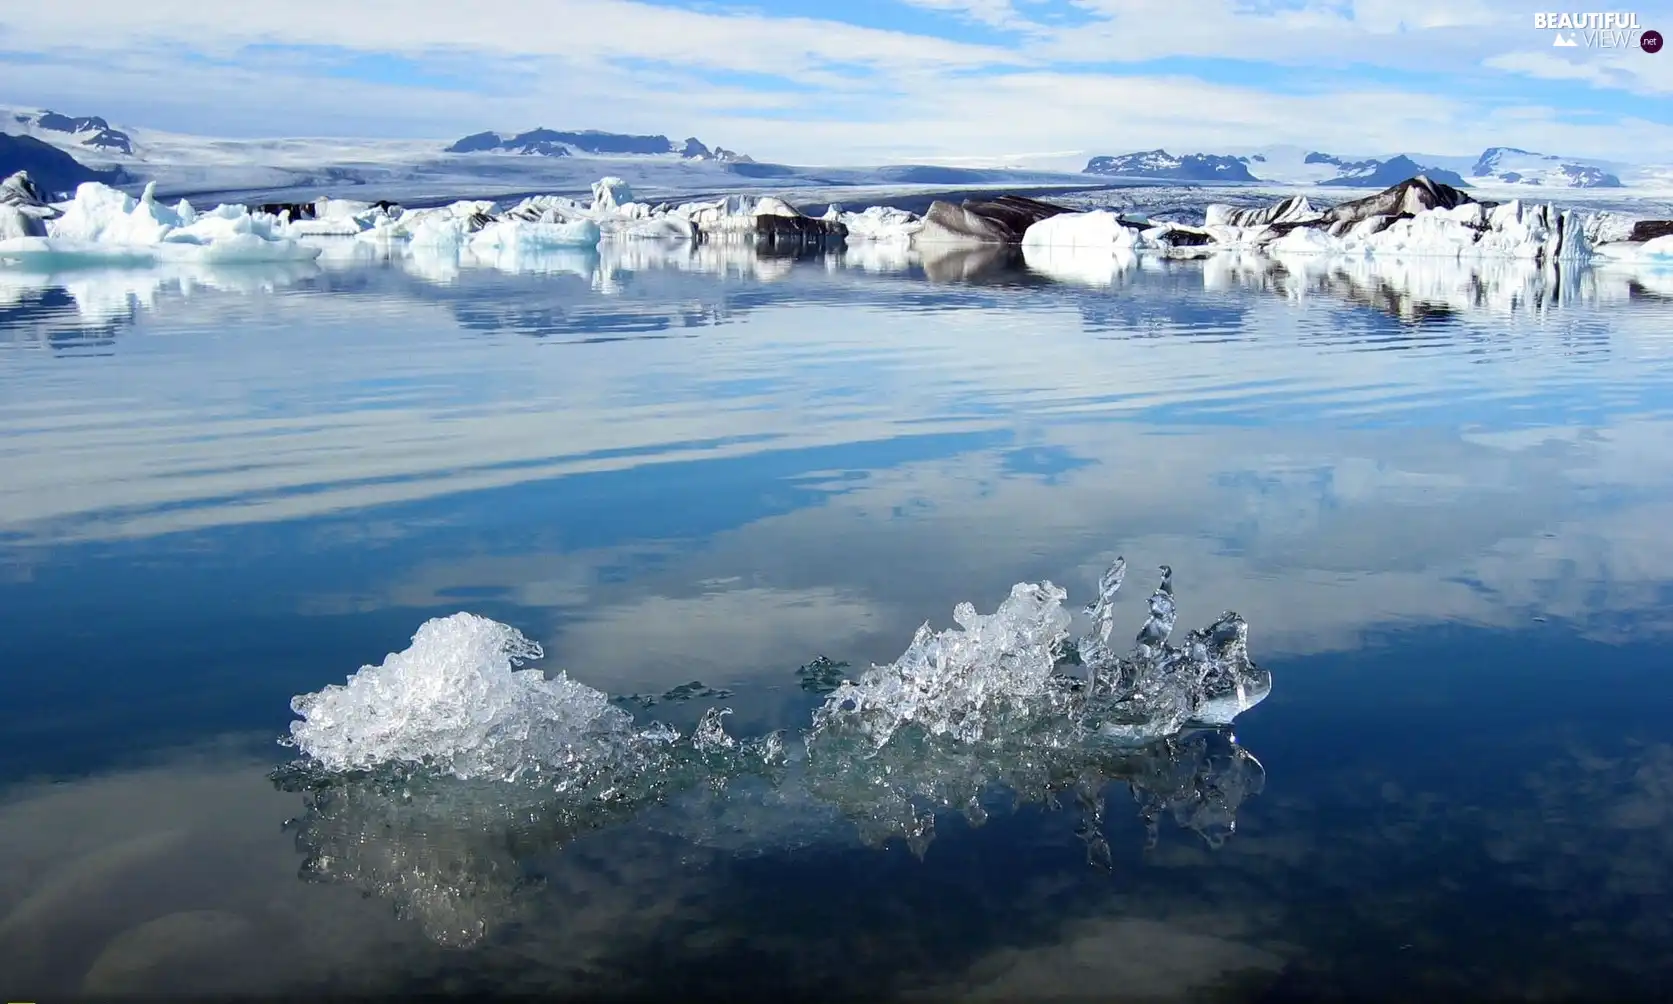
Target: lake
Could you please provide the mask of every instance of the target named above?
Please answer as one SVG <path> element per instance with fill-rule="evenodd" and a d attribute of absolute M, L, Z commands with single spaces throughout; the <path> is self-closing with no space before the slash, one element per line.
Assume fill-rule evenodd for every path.
<path fill-rule="evenodd" d="M 535 994 L 579 998 L 1301 1000 L 1663 997 L 1673 992 L 1673 535 L 1673 277 L 1499 263 L 1117 260 L 988 250 L 923 257 L 885 249 L 769 259 L 742 247 L 632 248 L 475 262 L 393 256 L 344 241 L 317 264 L 208 271 L 0 272 L 0 967 L 10 1001 L 121 995 Z M 1069 763 L 1024 746 L 972 750 L 954 743 L 798 766 L 801 737 L 835 681 L 902 655 L 922 622 L 944 630 L 962 600 L 990 613 L 1018 582 L 1053 581 L 1078 612 L 1116 555 L 1129 563 L 1116 633 L 1137 632 L 1164 563 L 1173 569 L 1181 635 L 1235 609 L 1272 694 L 1227 726 Z M 545 649 L 531 665 L 613 695 L 613 706 L 688 733 L 715 707 L 734 738 L 782 731 L 790 765 L 689 769 L 630 801 L 579 809 L 537 784 L 375 773 L 323 780 L 287 769 L 291 702 L 408 648 L 421 624 L 465 610 L 511 627 Z"/>

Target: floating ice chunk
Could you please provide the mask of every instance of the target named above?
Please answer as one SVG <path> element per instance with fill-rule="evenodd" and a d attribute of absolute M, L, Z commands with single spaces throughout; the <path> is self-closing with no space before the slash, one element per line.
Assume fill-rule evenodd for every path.
<path fill-rule="evenodd" d="M 843 212 L 839 206 L 832 205 L 821 219 L 844 225 L 850 242 L 907 243 L 922 227 L 922 221 L 916 214 L 891 207 L 873 206 L 861 212 Z"/>
<path fill-rule="evenodd" d="M 172 208 L 157 203 L 152 182 L 138 199 L 99 183 L 84 183 L 59 217 L 46 222 L 47 235 L 0 241 L 0 259 L 33 264 L 76 257 L 103 262 L 203 262 L 207 263 L 311 260 L 319 255 L 318 249 L 305 247 L 277 233 L 278 218 L 248 212 L 244 207 L 223 205 L 208 213 L 198 213 L 184 200 Z"/>
<path fill-rule="evenodd" d="M 1579 261 L 1592 253 L 1583 221 L 1570 212 L 1560 212 L 1550 205 L 1531 206 L 1514 201 L 1491 208 L 1473 202 L 1425 210 L 1407 218 L 1374 216 L 1348 224 L 1336 224 L 1329 228 L 1301 226 L 1271 240 L 1266 247 L 1276 254 L 1322 254 L 1351 256 L 1394 255 L 1467 259 L 1498 257 L 1547 261 Z"/>
<path fill-rule="evenodd" d="M 815 732 L 838 726 L 864 734 L 879 748 L 891 740 L 896 731 L 910 724 L 928 733 L 969 741 L 991 738 L 1004 729 L 1017 704 L 1046 697 L 1071 617 L 1060 607 L 1066 592 L 1049 582 L 1017 584 L 993 615 L 980 615 L 968 601 L 954 608 L 955 629 L 935 633 L 926 623 L 919 628 L 905 654 L 886 666 L 873 666 L 855 682 L 844 682 L 815 714 Z"/>
<path fill-rule="evenodd" d="M 656 240 L 690 240 L 696 236 L 696 231 L 690 218 L 674 211 L 632 218 L 619 217 L 599 222 L 604 239 L 624 240 L 633 239 Z"/>
<path fill-rule="evenodd" d="M 1267 696 L 1271 677 L 1248 660 L 1245 623 L 1231 612 L 1177 646 L 1170 642 L 1175 618 L 1171 572 L 1166 567 L 1130 655 L 1118 657 L 1110 652 L 1114 601 L 1126 567 L 1119 558 L 1100 580 L 1091 633 L 1077 647 L 1087 679 L 1066 675 L 1069 616 L 1062 605 L 1066 592 L 1049 582 L 1018 584 L 993 614 L 981 615 L 967 602 L 954 608 L 955 628 L 936 633 L 925 623 L 901 657 L 840 684 L 814 714 L 806 748 L 825 757 L 857 745 L 868 755 L 926 740 L 990 748 L 1030 746 L 1068 750 L 1094 741 L 1139 744 L 1175 734 L 1192 722 L 1223 724 Z M 685 744 L 665 726 L 635 733 L 631 716 L 610 705 L 607 695 L 558 675 L 517 668 L 541 649 L 509 626 L 463 613 L 424 623 L 409 648 L 361 670 L 345 683 L 294 699 L 290 741 L 319 769 L 337 773 L 405 763 L 467 779 L 537 778 L 563 792 L 651 785 L 681 764 L 728 771 L 771 765 L 785 759 L 778 735 L 739 741 L 720 726 L 726 709 L 711 709 Z"/>
<path fill-rule="evenodd" d="M 96 267 L 115 265 L 142 265 L 157 261 L 156 249 L 47 237 L 19 237 L 0 241 L 0 262 L 23 265 L 31 268 Z"/>
<path fill-rule="evenodd" d="M 20 238 L 43 238 L 48 234 L 44 220 L 24 212 L 16 206 L 0 203 L 0 242 Z"/>
<path fill-rule="evenodd" d="M 559 223 L 528 223 L 516 220 L 500 220 L 488 224 L 469 238 L 471 247 L 501 250 L 536 250 L 544 248 L 577 247 L 596 247 L 601 237 L 600 229 L 594 221 L 587 220 Z"/>
<path fill-rule="evenodd" d="M 628 739 L 632 716 L 610 705 L 608 695 L 558 674 L 549 679 L 539 670 L 518 668 L 523 662 L 541 657 L 540 647 L 509 626 L 467 612 L 423 623 L 406 650 L 388 655 L 380 666 L 365 666 L 345 683 L 292 699 L 292 709 L 303 718 L 291 724 L 291 740 L 302 753 L 330 771 L 364 770 L 392 763 L 423 765 L 464 778 L 514 779 L 526 771 L 563 767 L 580 778 L 612 759 Z"/>
<path fill-rule="evenodd" d="M 371 212 L 376 208 L 371 202 L 323 197 L 316 200 L 314 212 L 316 221 L 347 219 Z"/>
<path fill-rule="evenodd" d="M 357 236 L 371 228 L 352 215 L 335 217 L 298 220 L 288 223 L 284 229 L 288 237 Z"/>
<path fill-rule="evenodd" d="M 1316 208 L 1303 196 L 1292 196 L 1272 205 L 1259 208 L 1240 208 L 1222 204 L 1210 204 L 1205 211 L 1205 227 L 1227 226 L 1243 228 L 1265 226 L 1276 223 L 1308 223 L 1322 220 L 1326 214 Z"/>
<path fill-rule="evenodd" d="M 71 241 L 141 246 L 158 243 L 180 222 L 178 217 L 166 208 L 157 206 L 152 196 L 153 188 L 147 185 L 143 198 L 137 200 L 125 193 L 97 182 L 85 182 L 78 187 L 74 198 L 65 208 L 62 216 L 51 223 L 50 236 Z"/>
<path fill-rule="evenodd" d="M 1348 254 L 1348 243 L 1332 237 L 1326 232 L 1317 228 L 1301 227 L 1275 238 L 1267 247 L 1269 251 L 1279 254 L 1307 255 L 1320 254 Z"/>
<path fill-rule="evenodd" d="M 629 184 L 621 177 L 607 176 L 592 184 L 593 207 L 594 211 L 612 211 L 633 201 L 633 195 Z"/>
<path fill-rule="evenodd" d="M 1270 676 L 1248 661 L 1245 624 L 1231 612 L 1205 630 L 1192 632 L 1183 647 L 1169 644 L 1176 617 L 1170 569 L 1163 565 L 1163 579 L 1149 600 L 1149 614 L 1129 655 L 1115 658 L 1109 648 L 1113 599 L 1126 573 L 1120 558 L 1100 581 L 1100 597 L 1091 610 L 1095 629 L 1082 643 L 1081 658 L 1091 677 L 1077 692 L 1057 670 L 1063 657 L 1069 617 L 1060 607 L 1066 593 L 1049 582 L 1019 585 L 993 615 L 982 616 L 967 602 L 953 612 L 958 628 L 937 633 L 922 625 L 905 654 L 889 665 L 877 666 L 835 690 L 815 715 L 814 734 L 836 731 L 861 735 L 880 748 L 903 729 L 966 742 L 989 741 L 1028 732 L 1059 718 L 1086 732 L 1125 743 L 1143 743 L 1173 734 L 1205 712 L 1218 721 L 1256 704 L 1270 691 Z"/>
<path fill-rule="evenodd" d="M 1104 210 L 1082 213 L 1065 213 L 1043 219 L 1029 226 L 1022 239 L 1022 247 L 1052 247 L 1106 249 L 1113 251 L 1130 251 L 1139 245 L 1140 229 L 1123 223 L 1117 214 Z"/>
<path fill-rule="evenodd" d="M 1636 264 L 1663 266 L 1673 266 L 1673 235 L 1659 237 L 1643 242 L 1619 242 L 1603 246 L 1597 249 L 1597 254 L 1611 263 Z"/>

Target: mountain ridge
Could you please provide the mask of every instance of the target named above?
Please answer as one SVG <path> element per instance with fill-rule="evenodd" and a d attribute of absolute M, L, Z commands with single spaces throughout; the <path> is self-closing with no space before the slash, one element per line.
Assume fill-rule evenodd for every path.
<path fill-rule="evenodd" d="M 680 144 L 661 134 L 637 135 L 591 129 L 567 131 L 550 129 L 543 126 L 515 134 L 487 131 L 470 134 L 447 146 L 443 152 L 451 154 L 512 153 L 524 155 L 562 157 L 582 155 L 620 156 L 658 156 L 675 155 L 685 160 L 725 163 L 754 163 L 754 159 L 719 146 L 712 149 L 695 137 L 688 137 Z"/>
<path fill-rule="evenodd" d="M 1200 152 L 1176 155 L 1162 149 L 1092 157 L 1081 172 L 1088 175 L 1208 182 L 1302 184 L 1336 187 L 1384 187 L 1420 173 L 1455 187 L 1470 187 L 1472 182 L 1564 188 L 1609 188 L 1626 187 L 1607 162 L 1532 152 L 1512 147 L 1494 146 L 1475 158 L 1443 157 L 1406 152 L 1374 156 L 1348 157 L 1300 147 L 1275 147 L 1219 153 Z"/>

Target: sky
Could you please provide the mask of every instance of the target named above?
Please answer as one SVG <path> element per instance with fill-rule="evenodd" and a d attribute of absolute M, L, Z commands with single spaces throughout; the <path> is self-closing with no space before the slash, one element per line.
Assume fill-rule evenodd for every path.
<path fill-rule="evenodd" d="M 1501 0 L 769 0 L 743 4 L 696 0 L 284 0 L 150 0 L 68 0 L 0 7 L 0 103 L 104 116 L 119 124 L 228 137 L 316 136 L 449 139 L 484 129 L 588 128 L 697 137 L 762 159 L 805 164 L 936 163 L 1054 168 L 1093 155 L 1148 149 L 1213 153 L 1288 143 L 1348 155 L 1412 151 L 1464 157 L 1503 144 L 1576 157 L 1673 162 L 1673 54 L 1586 45 L 1553 47 L 1553 31 L 1534 28 L 1535 5 Z M 1640 26 L 1673 34 L 1673 3 L 1632 7 Z"/>

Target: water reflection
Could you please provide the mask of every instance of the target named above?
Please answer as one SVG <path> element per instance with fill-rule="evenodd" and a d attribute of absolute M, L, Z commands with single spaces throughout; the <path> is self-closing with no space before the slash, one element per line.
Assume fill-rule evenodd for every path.
<path fill-rule="evenodd" d="M 36 998 L 88 994 L 394 993 L 429 988 L 590 996 L 751 983 L 780 991 L 889 997 L 1010 996 L 1124 980 L 1158 1000 L 1195 999 L 1212 988 L 1228 999 L 1445 995 L 1641 997 L 1670 931 L 1665 906 L 1673 881 L 1665 852 L 1673 752 L 1665 743 L 1583 739 L 1545 732 L 1497 733 L 1463 749 L 1493 775 L 1459 786 L 1371 749 L 1299 762 L 1282 798 L 1252 801 L 1254 824 L 1216 851 L 1199 841 L 1167 840 L 1141 855 L 1117 814 L 1106 815 L 1116 871 L 1109 877 L 1080 863 L 1066 818 L 1055 813 L 995 814 L 984 827 L 951 826 L 924 860 L 845 845 L 841 818 L 811 802 L 771 801 L 772 788 L 696 790 L 633 818 L 578 820 L 500 791 L 353 784 L 305 798 L 263 783 L 263 767 L 229 748 L 172 757 L 152 767 L 9 791 L 0 815 L 10 866 L 0 872 L 0 963 L 16 991 Z M 1216 760 L 1181 748 L 1165 759 L 1188 773 Z M 1095 771 L 1058 789 L 1067 797 L 1097 780 Z M 272 823 L 300 806 L 301 814 L 283 834 Z M 1145 785 L 1151 769 L 1115 782 Z"/>
<path fill-rule="evenodd" d="M 316 239 L 325 252 L 318 262 L 142 268 L 91 268 L 52 273 L 0 268 L 0 330 L 16 343 L 36 318 L 55 328 L 120 328 L 169 299 L 216 291 L 248 294 L 296 287 L 306 293 L 341 289 L 330 277 L 373 270 L 383 273 L 370 285 L 383 294 L 426 300 L 424 289 L 399 282 L 396 275 L 441 288 L 466 283 L 463 296 L 478 299 L 536 290 L 643 300 L 672 288 L 662 274 L 747 281 L 753 288 L 721 287 L 745 309 L 788 301 L 851 302 L 855 296 L 877 305 L 958 307 L 970 304 L 969 294 L 985 286 L 1020 291 L 1056 286 L 1137 295 L 1159 291 L 1268 294 L 1293 302 L 1315 298 L 1364 307 L 1413 324 L 1462 319 L 1478 313 L 1547 313 L 1553 310 L 1673 300 L 1673 269 L 1648 265 L 1555 266 L 1515 260 L 1458 261 L 1419 257 L 1344 258 L 1233 252 L 1179 259 L 1077 248 L 983 246 L 916 248 L 894 243 L 858 243 L 843 249 L 763 249 L 740 243 L 609 242 L 596 249 L 457 251 L 360 241 Z M 930 297 L 898 282 L 866 283 L 865 278 L 927 281 L 940 292 Z M 483 282 L 485 272 L 530 279 L 515 286 Z M 580 286 L 550 285 L 567 277 Z"/>
<path fill-rule="evenodd" d="M 762 985 L 791 996 L 1032 996 L 1047 988 L 1131 987 L 1151 998 L 1645 996 L 1667 939 L 1669 750 L 1660 737 L 1673 563 L 1673 374 L 1664 276 L 1603 270 L 1546 276 L 1505 268 L 1436 275 L 1387 263 L 1101 262 L 929 262 L 889 247 L 805 260 L 706 255 L 546 262 L 544 273 L 386 256 L 377 248 L 293 271 L 0 273 L 0 601 L 9 653 L 0 680 L 0 761 L 8 778 L 47 773 L 60 783 L 13 786 L 0 804 L 0 967 L 25 1000 L 84 993 L 469 992 L 695 994 Z M 1136 566 L 1169 561 L 1193 582 L 1178 615 L 1193 624 L 1235 606 L 1286 685 L 1238 729 L 1273 775 L 1220 732 L 1114 760 L 992 762 L 929 748 L 897 761 L 685 787 L 623 813 L 578 816 L 542 800 L 463 787 L 278 790 L 266 778 L 286 699 L 403 640 L 422 617 L 470 608 L 519 625 L 577 679 L 616 693 L 656 693 L 697 678 L 730 690 L 742 735 L 806 721 L 808 698 L 785 668 L 811 652 L 859 664 L 895 657 L 924 614 L 1049 573 L 1085 590 L 1112 556 L 1112 539 Z M 133 751 L 247 726 L 263 745 L 115 771 Z"/>
<path fill-rule="evenodd" d="M 1276 295 L 1290 278 L 1226 260 L 1145 265 L 1118 292 L 947 285 L 801 261 L 778 283 L 667 266 L 623 272 L 609 295 L 576 274 L 526 276 L 479 269 L 439 286 L 387 266 L 268 274 L 278 293 L 216 292 L 194 278 L 99 272 L 77 281 L 128 285 L 132 324 L 103 366 L 60 368 L 45 354 L 10 353 L 1 367 L 0 575 L 17 586 L 84 560 L 91 576 L 115 542 L 161 547 L 167 535 L 194 534 L 202 574 L 241 581 L 239 555 L 362 552 L 323 582 L 263 582 L 268 604 L 313 615 L 498 603 L 571 669 L 620 693 L 774 665 L 786 649 L 886 659 L 924 611 L 1070 566 L 1094 581 L 1101 542 L 1117 537 L 1135 562 L 1169 561 L 1207 585 L 1190 623 L 1234 605 L 1260 627 L 1262 651 L 1309 652 L 1351 646 L 1376 627 L 1449 621 L 1507 627 L 1560 619 L 1600 639 L 1665 633 L 1671 485 L 1667 311 L 1646 298 L 1591 301 L 1611 287 L 1601 274 L 1542 313 L 1466 308 L 1429 337 L 1333 295 Z M 79 304 L 122 300 L 46 284 Z M 38 308 L 65 324 L 61 298 Z M 748 249 L 707 245 L 728 262 Z"/>
<path fill-rule="evenodd" d="M 660 777 L 643 793 L 626 789 L 614 798 L 577 802 L 531 787 L 412 774 L 330 780 L 282 770 L 275 784 L 305 794 L 303 813 L 290 821 L 306 880 L 339 883 L 384 898 L 440 945 L 475 945 L 501 925 L 518 922 L 543 888 L 529 861 L 560 850 L 582 835 L 651 814 L 645 825 L 694 845 L 751 857 L 861 841 L 877 848 L 899 839 L 922 859 L 935 839 L 937 816 L 961 815 L 968 826 L 981 827 L 992 814 L 1026 805 L 1074 808 L 1074 835 L 1084 846 L 1088 863 L 1113 867 L 1104 821 L 1107 798 L 1129 790 L 1154 848 L 1165 818 L 1218 847 L 1231 835 L 1242 801 L 1261 792 L 1265 776 L 1260 764 L 1225 731 L 1197 731 L 1136 750 L 1071 755 L 1044 747 L 996 751 L 940 741 L 891 748 L 881 757 L 827 755 L 773 773 L 744 775 L 698 771 Z"/>

